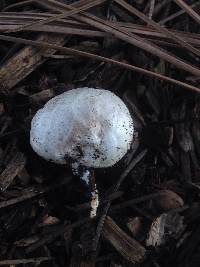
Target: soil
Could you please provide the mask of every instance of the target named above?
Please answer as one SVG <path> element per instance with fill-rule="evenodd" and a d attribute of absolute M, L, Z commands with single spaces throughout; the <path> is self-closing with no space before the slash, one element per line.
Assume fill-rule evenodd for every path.
<path fill-rule="evenodd" d="M 0 176 L 0 266 L 83 267 L 124 267 L 137 266 L 142 267 L 199 266 L 200 234 L 200 96 L 199 43 L 200 35 L 200 1 L 164 0 L 119 0 L 113 1 L 67 0 L 23 1 L 1 0 L 0 6 Z M 137 125 L 131 151 L 113 167 L 93 170 L 93 174 L 99 193 L 100 204 L 96 218 L 90 219 L 91 188 L 72 172 L 70 160 L 64 166 L 45 161 L 32 150 L 29 140 L 31 121 L 35 113 L 51 98 L 61 93 L 80 87 L 102 88 L 112 91 L 126 103 Z"/>

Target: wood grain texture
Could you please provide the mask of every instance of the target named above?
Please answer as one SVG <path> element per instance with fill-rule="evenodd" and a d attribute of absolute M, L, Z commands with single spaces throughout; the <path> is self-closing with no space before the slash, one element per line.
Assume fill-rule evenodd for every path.
<path fill-rule="evenodd" d="M 7 166 L 5 170 L 1 173 L 0 178 L 0 187 L 1 191 L 5 191 L 13 181 L 14 179 L 17 175 L 23 168 L 25 164 L 26 160 L 26 159 L 23 153 L 19 152 L 18 152 Z"/>
<path fill-rule="evenodd" d="M 137 263 L 141 262 L 145 259 L 146 249 L 138 242 L 133 238 L 132 238 L 125 233 L 111 218 L 107 216 L 105 222 L 103 231 L 103 235 L 105 239 L 109 241 L 112 245 L 126 260 L 131 262 L 133 263 Z"/>
<path fill-rule="evenodd" d="M 0 69 L 0 87 L 5 90 L 9 90 L 26 77 L 46 60 L 46 59 L 47 58 L 43 57 L 43 53 L 48 54 L 53 54 L 57 51 L 53 49 L 50 49 L 38 48 L 31 46 L 26 46 L 17 53 L 6 62 Z M 54 44 L 61 45 L 61 47 L 64 43 L 65 37 L 60 35 L 55 35 L 41 34 L 37 39 L 37 41 L 43 41 Z"/>

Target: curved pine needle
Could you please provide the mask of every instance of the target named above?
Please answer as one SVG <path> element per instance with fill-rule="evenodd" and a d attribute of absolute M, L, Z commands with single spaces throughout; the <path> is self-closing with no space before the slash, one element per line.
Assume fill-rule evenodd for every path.
<path fill-rule="evenodd" d="M 4 8 L 3 11 L 5 11 L 9 10 L 13 8 L 18 8 L 19 7 L 26 6 L 26 5 L 34 3 L 34 0 L 27 0 L 17 3 L 12 4 Z"/>
<path fill-rule="evenodd" d="M 79 13 L 82 11 L 84 11 L 104 2 L 106 1 L 104 0 L 95 0 L 91 2 L 82 6 L 78 7 L 75 9 L 71 10 L 67 12 L 64 12 L 60 14 L 57 14 L 48 18 L 44 19 L 42 19 L 38 22 L 35 22 L 21 26 L 13 30 L 7 32 L 15 32 L 32 29 L 32 27 L 39 27 L 45 24 L 47 24 L 56 20 L 68 17 Z"/>
<path fill-rule="evenodd" d="M 115 2 L 126 9 L 126 10 L 135 15 L 150 25 L 154 28 L 159 32 L 163 33 L 167 37 L 171 39 L 183 47 L 197 55 L 200 56 L 200 50 L 198 49 L 197 49 L 182 38 L 176 35 L 171 31 L 170 31 L 166 28 L 162 27 L 157 23 L 150 19 L 145 15 L 141 12 L 134 8 L 134 7 L 127 3 L 123 0 L 114 0 L 114 2 Z"/>
<path fill-rule="evenodd" d="M 8 41 L 22 44 L 35 46 L 38 47 L 48 48 L 63 52 L 63 53 L 76 55 L 88 58 L 92 58 L 92 59 L 105 62 L 134 71 L 138 72 L 151 77 L 171 83 L 175 85 L 177 85 L 194 92 L 200 93 L 200 88 L 191 85 L 180 81 L 169 77 L 164 75 L 159 74 L 139 67 L 122 62 L 114 60 L 113 59 L 97 55 L 91 53 L 78 50 L 70 48 L 60 46 L 51 44 L 44 42 L 28 40 L 26 39 L 8 36 L 0 35 L 0 40 Z"/>
<path fill-rule="evenodd" d="M 118 38 L 130 44 L 146 51 L 174 65 L 179 68 L 189 72 L 195 76 L 200 77 L 200 69 L 185 61 L 179 58 L 173 54 L 146 40 L 146 39 L 142 38 L 137 35 L 124 30 L 118 29 L 120 28 L 112 24 L 107 21 L 85 12 L 83 12 L 81 16 L 80 14 L 73 15 L 73 19 L 74 18 L 96 28 L 113 35 Z M 69 5 L 64 4 L 59 2 L 55 0 L 46 0 L 44 4 L 48 7 L 55 11 L 63 13 L 65 11 L 71 10 L 75 10 L 75 8 Z"/>

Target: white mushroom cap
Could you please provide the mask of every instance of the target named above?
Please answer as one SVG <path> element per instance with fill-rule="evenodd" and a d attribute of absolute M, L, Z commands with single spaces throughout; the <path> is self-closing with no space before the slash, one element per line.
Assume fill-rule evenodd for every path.
<path fill-rule="evenodd" d="M 61 164 L 65 164 L 68 157 L 82 165 L 89 167 L 100 168 L 112 166 L 124 156 L 130 147 L 133 139 L 134 127 L 131 116 L 126 106 L 120 98 L 110 91 L 102 89 L 84 88 L 78 88 L 66 92 L 55 97 L 46 103 L 44 107 L 37 112 L 32 121 L 30 136 L 30 142 L 32 147 L 36 153 L 45 159 Z"/>

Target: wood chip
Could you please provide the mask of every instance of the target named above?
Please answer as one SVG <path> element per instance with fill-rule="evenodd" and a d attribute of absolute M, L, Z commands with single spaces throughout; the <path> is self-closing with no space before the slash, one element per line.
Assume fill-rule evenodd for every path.
<path fill-rule="evenodd" d="M 36 104 L 40 104 L 47 101 L 53 97 L 54 97 L 55 94 L 54 93 L 53 89 L 47 89 L 45 90 L 44 90 L 40 92 L 34 94 L 30 96 L 30 100 L 31 102 Z"/>
<path fill-rule="evenodd" d="M 5 191 L 10 185 L 13 181 L 14 179 L 17 175 L 23 168 L 25 164 L 26 160 L 24 154 L 20 152 L 18 152 L 7 166 L 5 170 L 1 173 L 0 178 L 0 187 L 1 191 Z"/>
<path fill-rule="evenodd" d="M 113 246 L 126 260 L 131 262 L 134 263 L 142 262 L 145 258 L 146 250 L 141 244 L 134 239 L 127 235 L 111 218 L 107 216 L 105 222 L 104 226 L 103 233 L 104 238 L 110 242 Z"/>
<path fill-rule="evenodd" d="M 148 237 L 146 241 L 146 245 L 155 247 L 160 246 L 165 244 L 170 236 L 174 238 L 178 237 L 184 231 L 185 227 L 183 223 L 183 217 L 178 214 L 171 214 L 163 213 L 163 214 L 155 219 L 152 223 L 149 232 Z"/>
<path fill-rule="evenodd" d="M 141 231 L 142 227 L 142 217 L 135 217 L 133 218 L 129 218 L 128 223 L 127 221 L 127 226 L 130 231 L 134 237 L 137 237 Z"/>
<path fill-rule="evenodd" d="M 36 266 L 45 261 L 51 261 L 54 259 L 50 257 L 39 257 L 41 258 L 37 258 L 21 259 L 5 260 L 0 261 L 0 266 L 14 266 L 24 264 L 29 264 L 33 263 Z"/>
<path fill-rule="evenodd" d="M 58 224 L 60 221 L 57 217 L 49 216 L 51 215 L 46 214 L 42 220 L 42 224 L 41 222 L 40 226 L 46 226 Z"/>
<path fill-rule="evenodd" d="M 44 62 L 46 61 L 46 58 L 42 56 L 44 52 L 49 54 L 53 54 L 57 51 L 53 49 L 48 49 L 38 48 L 30 46 L 26 46 L 26 47 L 22 49 L 7 61 L 0 69 L 0 81 L 1 87 L 5 89 L 6 90 L 10 89 L 26 77 L 39 66 Z M 64 36 L 56 35 L 41 34 L 37 39 L 37 41 L 44 41 L 50 43 L 59 45 L 63 46 L 65 40 Z"/>
<path fill-rule="evenodd" d="M 159 197 L 155 199 L 156 205 L 160 209 L 163 211 L 166 211 L 178 208 L 183 206 L 184 204 L 184 202 L 182 198 L 176 193 L 170 190 L 162 190 L 158 192 L 161 193 L 163 192 L 165 194 L 160 194 L 160 196 Z"/>

